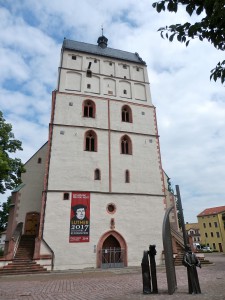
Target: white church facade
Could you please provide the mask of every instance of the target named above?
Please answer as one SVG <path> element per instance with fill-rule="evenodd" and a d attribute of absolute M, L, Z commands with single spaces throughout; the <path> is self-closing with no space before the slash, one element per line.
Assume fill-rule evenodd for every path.
<path fill-rule="evenodd" d="M 162 261 L 162 226 L 166 205 L 164 174 L 162 168 L 155 108 L 152 102 L 146 64 L 138 54 L 109 48 L 105 37 L 101 36 L 95 45 L 64 39 L 61 55 L 57 88 L 52 94 L 52 107 L 48 141 L 25 165 L 27 172 L 22 175 L 23 184 L 13 192 L 13 201 L 10 212 L 5 255 L 8 260 L 13 259 L 17 239 L 22 235 L 35 235 L 34 259 L 49 269 L 60 270 L 70 269 L 139 266 L 141 262 L 143 251 L 148 249 L 149 244 L 155 244 L 157 250 L 156 261 L 159 265 Z"/>

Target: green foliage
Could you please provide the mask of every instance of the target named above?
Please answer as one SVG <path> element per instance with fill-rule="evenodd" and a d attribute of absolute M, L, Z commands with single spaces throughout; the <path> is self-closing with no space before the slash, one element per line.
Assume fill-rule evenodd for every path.
<path fill-rule="evenodd" d="M 185 6 L 187 12 L 191 17 L 194 13 L 197 15 L 203 14 L 204 16 L 200 21 L 192 24 L 188 22 L 181 24 L 177 24 L 163 27 L 159 29 L 162 38 L 166 37 L 169 41 L 173 41 L 175 36 L 179 42 L 184 43 L 188 46 L 190 41 L 196 38 L 201 41 L 206 40 L 212 44 L 216 49 L 224 51 L 225 49 L 225 0 L 166 0 L 153 3 L 153 6 L 159 14 L 162 11 L 168 10 L 170 12 L 177 12 L 179 5 Z M 221 63 L 219 62 L 215 68 L 211 72 L 210 80 L 211 79 L 215 80 L 220 79 L 223 84 L 225 81 L 225 60 Z"/>
<path fill-rule="evenodd" d="M 10 206 L 11 202 L 11 196 L 9 196 L 6 203 L 5 201 L 4 203 L 0 205 L 0 232 L 5 231 L 7 227 L 9 211 Z"/>
<path fill-rule="evenodd" d="M 12 132 L 12 125 L 5 122 L 2 112 L 0 110 L 0 193 L 4 194 L 7 189 L 11 190 L 21 183 L 21 173 L 26 171 L 25 170 L 22 163 L 20 159 L 10 157 L 10 153 L 14 153 L 18 150 L 22 150 L 21 143 L 19 140 L 14 139 L 14 135 Z"/>

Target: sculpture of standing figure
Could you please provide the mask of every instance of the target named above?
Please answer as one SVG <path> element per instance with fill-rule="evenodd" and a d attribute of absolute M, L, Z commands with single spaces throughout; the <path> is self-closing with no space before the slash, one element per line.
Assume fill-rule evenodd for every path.
<path fill-rule="evenodd" d="M 201 292 L 200 286 L 199 283 L 198 275 L 196 267 L 200 267 L 201 269 L 201 264 L 200 262 L 194 253 L 193 254 L 189 245 L 188 244 L 185 248 L 185 253 L 183 259 L 183 265 L 187 267 L 188 281 L 189 290 L 189 294 L 200 294 Z"/>

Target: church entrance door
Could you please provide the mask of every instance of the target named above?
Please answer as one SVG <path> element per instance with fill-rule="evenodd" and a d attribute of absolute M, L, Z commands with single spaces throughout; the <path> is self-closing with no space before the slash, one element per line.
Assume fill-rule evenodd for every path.
<path fill-rule="evenodd" d="M 109 235 L 105 240 L 103 243 L 102 249 L 100 250 L 101 260 L 101 267 L 104 268 L 109 268 L 124 267 L 124 257 L 125 249 L 121 249 L 120 243 L 119 242 L 113 235 Z"/>
<path fill-rule="evenodd" d="M 38 234 L 39 225 L 40 219 L 40 214 L 36 212 L 28 212 L 26 216 L 25 225 L 24 234 L 27 235 L 33 235 L 37 236 Z"/>

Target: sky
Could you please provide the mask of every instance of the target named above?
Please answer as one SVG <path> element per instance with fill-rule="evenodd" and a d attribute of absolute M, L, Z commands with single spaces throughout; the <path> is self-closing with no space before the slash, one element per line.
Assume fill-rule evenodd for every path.
<path fill-rule="evenodd" d="M 224 55 L 207 42 L 196 40 L 191 41 L 188 47 L 175 40 L 171 43 L 166 39 L 161 38 L 158 29 L 163 26 L 172 24 L 197 21 L 197 16 L 189 17 L 182 7 L 177 14 L 166 12 L 158 14 L 152 6 L 153 1 L 119 0 L 110 1 L 86 0 L 79 1 L 69 0 L 56 0 L 52 1 L 40 0 L 0 0 L 0 108 L 7 122 L 12 124 L 15 138 L 22 141 L 23 151 L 16 152 L 16 157 L 20 158 L 24 163 L 48 140 L 48 125 L 50 120 L 51 100 L 51 92 L 56 88 L 61 47 L 64 37 L 74 40 L 93 44 L 97 44 L 97 40 L 101 33 L 101 29 L 103 25 L 105 35 L 108 39 L 108 47 L 124 50 L 130 52 L 137 52 L 147 64 L 152 98 L 153 103 L 156 107 L 158 127 L 163 168 L 171 179 L 172 186 L 179 185 L 183 208 L 185 222 L 197 222 L 197 215 L 206 208 L 225 205 L 225 107 L 224 86 L 219 82 L 210 81 L 210 72 L 218 62 L 224 60 Z M 9 193 L 0 196 L 0 201 L 5 201 Z"/>

